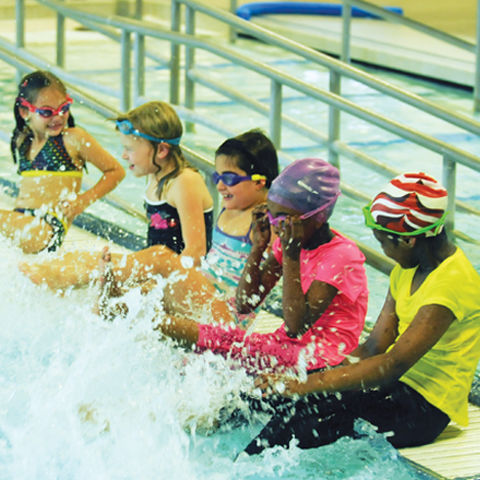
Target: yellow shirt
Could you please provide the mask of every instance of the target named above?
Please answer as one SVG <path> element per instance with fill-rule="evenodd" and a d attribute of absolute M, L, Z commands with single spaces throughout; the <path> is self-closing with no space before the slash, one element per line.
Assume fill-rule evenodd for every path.
<path fill-rule="evenodd" d="M 459 425 L 468 425 L 468 396 L 475 371 L 480 355 L 480 277 L 462 251 L 458 247 L 456 252 L 441 263 L 435 270 L 431 272 L 414 294 L 410 296 L 411 286 L 416 268 L 404 269 L 397 264 L 391 273 L 390 280 L 391 293 L 396 302 L 396 311 L 399 321 L 399 336 L 406 330 L 422 306 L 434 304 L 444 306 L 453 312 L 455 319 L 439 341 L 414 365 L 399 379 L 418 392 L 429 402 L 444 412 Z"/>

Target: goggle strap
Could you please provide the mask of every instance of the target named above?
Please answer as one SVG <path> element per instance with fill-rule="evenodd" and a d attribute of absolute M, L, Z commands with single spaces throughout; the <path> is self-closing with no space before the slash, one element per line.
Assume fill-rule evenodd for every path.
<path fill-rule="evenodd" d="M 434 236 L 441 232 L 446 218 L 449 212 L 445 211 L 441 218 L 432 224 L 428 226 L 420 228 L 416 230 L 409 232 L 398 232 L 388 228 L 376 223 L 371 213 L 370 208 L 372 203 L 370 203 L 361 209 L 363 213 L 365 221 L 365 225 L 369 228 L 387 232 L 395 235 L 404 236 L 414 236 L 419 235 L 425 233 L 433 233 L 433 237 Z"/>
<path fill-rule="evenodd" d="M 157 143 L 166 143 L 172 145 L 178 146 L 180 144 L 181 136 L 170 139 L 158 138 L 144 133 L 133 127 L 133 125 L 130 120 L 126 119 L 124 120 L 116 120 L 116 125 L 120 132 L 126 135 L 134 135 L 151 141 Z M 127 126 L 127 128 L 124 127 Z"/>

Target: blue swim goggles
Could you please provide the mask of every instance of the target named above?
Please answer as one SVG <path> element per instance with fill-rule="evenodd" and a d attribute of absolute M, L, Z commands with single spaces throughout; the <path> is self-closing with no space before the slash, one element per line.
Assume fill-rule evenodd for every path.
<path fill-rule="evenodd" d="M 133 135 L 158 143 L 167 143 L 173 145 L 179 145 L 181 137 L 171 138 L 173 139 L 167 139 L 155 137 L 149 135 L 141 132 L 133 126 L 130 120 L 127 119 L 123 120 L 117 120 L 116 125 L 118 129 L 122 134 L 129 135 Z"/>
<path fill-rule="evenodd" d="M 237 184 L 248 180 L 257 181 L 262 180 L 266 180 L 266 176 L 258 174 L 248 175 L 250 176 L 245 176 L 239 175 L 233 172 L 227 172 L 220 174 L 217 172 L 212 173 L 212 179 L 215 184 L 218 184 L 220 180 L 227 186 L 233 186 Z"/>

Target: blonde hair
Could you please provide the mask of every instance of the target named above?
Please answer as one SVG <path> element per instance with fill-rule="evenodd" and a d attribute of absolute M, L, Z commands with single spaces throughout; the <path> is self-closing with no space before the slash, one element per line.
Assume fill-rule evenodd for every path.
<path fill-rule="evenodd" d="M 174 109 L 167 103 L 160 101 L 152 101 L 144 104 L 131 110 L 115 119 L 118 121 L 129 120 L 135 129 L 150 136 L 165 140 L 174 139 L 182 136 L 183 128 L 180 120 Z M 160 180 L 157 191 L 159 199 L 164 187 L 169 181 L 176 177 L 187 167 L 191 168 L 185 158 L 179 145 L 172 145 L 167 142 L 169 149 L 168 159 L 174 163 L 174 170 Z M 154 146 L 154 158 L 158 147 L 158 143 L 153 141 L 147 140 Z M 154 160 L 152 161 L 156 165 Z"/>

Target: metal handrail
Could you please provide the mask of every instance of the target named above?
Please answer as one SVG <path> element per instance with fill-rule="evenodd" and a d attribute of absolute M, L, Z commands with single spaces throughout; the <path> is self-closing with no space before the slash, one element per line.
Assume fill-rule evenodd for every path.
<path fill-rule="evenodd" d="M 107 18 L 84 12 L 79 9 L 65 6 L 55 0 L 36 0 L 41 4 L 57 10 L 80 22 L 84 19 L 113 26 L 132 33 L 137 33 L 205 50 L 262 74 L 291 88 L 338 107 L 351 114 L 434 151 L 441 154 L 447 152 L 457 161 L 480 172 L 480 158 L 455 148 L 444 142 L 419 132 L 362 107 L 358 107 L 354 103 L 339 96 L 312 86 L 274 68 L 256 61 L 210 41 L 181 33 L 168 31 L 150 22 L 136 20 L 113 16 Z M 392 97 L 402 100 L 413 106 L 422 107 L 422 111 L 436 116 L 450 123 L 480 136 L 480 123 L 465 116 L 453 113 L 431 102 L 425 101 L 421 97 L 389 84 L 361 71 L 313 50 L 274 34 L 257 26 L 253 26 L 244 20 L 234 17 L 229 19 L 236 27 L 243 26 L 248 33 L 260 33 L 261 39 L 269 35 L 276 39 L 274 43 L 280 46 L 289 46 L 288 51 L 300 54 L 306 58 L 331 68 L 345 76 L 352 78 L 380 91 L 390 93 Z M 230 15 L 218 9 L 205 7 L 190 0 L 179 1 L 205 14 L 209 12 L 214 18 L 227 20 Z"/>
<path fill-rule="evenodd" d="M 194 63 L 194 49 L 202 49 L 263 75 L 271 80 L 271 98 L 270 109 L 262 107 L 260 102 L 256 102 L 257 109 L 270 116 L 270 133 L 279 149 L 281 146 L 281 128 L 282 122 L 327 145 L 332 163 L 337 163 L 339 154 L 369 163 L 373 168 L 391 174 L 393 170 L 365 154 L 341 142 L 339 138 L 339 111 L 346 112 L 436 152 L 444 157 L 444 182 L 451 193 L 450 211 L 454 211 L 456 161 L 480 172 L 480 158 L 423 133 L 419 132 L 356 104 L 340 96 L 339 79 L 343 76 L 348 77 L 444 120 L 454 125 L 476 134 L 480 134 L 480 123 L 465 116 L 453 113 L 404 90 L 380 80 L 356 68 L 275 34 L 224 11 L 196 3 L 192 0 L 172 1 L 172 28 L 177 31 L 166 30 L 153 23 L 120 17 L 103 18 L 80 9 L 69 7 L 55 0 L 37 0 L 38 2 L 55 10 L 59 16 L 68 16 L 81 23 L 88 22 L 90 28 L 109 26 L 120 29 L 123 54 L 122 71 L 130 79 L 130 70 L 134 70 L 135 84 L 140 84 L 143 73 L 141 53 L 132 69 L 130 62 L 130 35 L 134 34 L 137 42 L 148 36 L 171 42 L 173 56 L 170 60 L 171 79 L 170 83 L 171 101 L 178 100 L 179 78 L 179 44 L 186 47 L 186 90 L 185 95 L 187 107 L 194 105 L 194 87 L 196 83 L 201 83 L 218 91 L 218 85 L 196 71 Z M 329 69 L 331 73 L 331 91 L 314 87 L 282 71 L 259 62 L 217 43 L 195 37 L 194 18 L 195 11 L 208 15 L 232 27 L 237 31 L 241 31 Z M 330 127 L 328 137 L 314 132 L 312 128 L 290 119 L 281 113 L 282 89 L 283 85 L 328 104 L 330 108 Z M 179 10 L 181 4 L 185 4 L 187 9 L 185 33 L 180 33 Z M 124 107 L 130 97 L 131 81 L 125 81 L 121 97 Z M 356 198 L 362 198 L 366 195 L 346 185 L 342 185 L 344 192 Z M 24 49 L 10 49 L 11 54 L 20 56 L 24 54 Z M 66 78 L 67 72 L 57 67 L 60 78 Z M 452 216 L 448 228 L 454 229 Z M 239 99 L 241 94 L 230 92 Z M 64 43 L 61 35 L 57 43 Z M 18 29 L 23 32 L 23 24 Z M 475 214 L 480 212 L 470 209 Z"/>
<path fill-rule="evenodd" d="M 342 37 L 341 60 L 345 62 L 350 62 L 350 45 L 351 7 L 354 6 L 373 14 L 386 21 L 402 25 L 459 48 L 474 54 L 475 56 L 475 73 L 473 93 L 473 103 L 475 112 L 480 111 L 480 52 L 479 48 L 480 38 L 480 33 L 479 29 L 480 25 L 480 0 L 478 0 L 477 13 L 477 34 L 476 43 L 473 43 L 417 21 L 373 4 L 364 0 L 342 0 L 343 4 L 342 17 Z"/>
<path fill-rule="evenodd" d="M 194 0 L 173 0 L 173 3 L 183 4 L 187 7 L 231 26 L 237 31 L 256 38 L 268 44 L 279 47 L 288 52 L 293 53 L 307 60 L 336 72 L 340 75 L 359 82 L 369 87 L 414 107 L 420 108 L 424 112 L 429 113 L 450 123 L 478 135 L 480 131 L 480 123 L 469 117 L 451 111 L 433 102 L 427 100 L 415 94 L 376 77 L 364 71 L 330 56 L 270 31 L 260 26 L 231 14 L 232 13 L 213 7 L 209 7 Z M 36 0 L 43 4 L 54 3 L 49 0 Z"/>
<path fill-rule="evenodd" d="M 146 21 L 140 21 L 113 16 L 105 19 L 97 15 L 81 13 L 76 9 L 66 7 L 51 0 L 36 0 L 41 3 L 50 6 L 56 3 L 63 14 L 69 13 L 72 19 L 80 21 L 85 17 L 96 22 L 103 22 L 129 32 L 140 32 L 145 35 L 202 49 L 263 75 L 292 89 L 334 106 L 350 114 L 417 144 L 442 155 L 448 154 L 453 160 L 480 172 L 480 158 L 468 152 L 459 149 L 429 135 L 417 131 L 396 121 L 392 120 L 369 109 L 359 106 L 337 94 L 315 87 L 275 68 L 252 59 L 233 50 L 220 46 L 215 42 L 180 33 L 168 31 Z M 464 128 L 480 135 L 480 122 L 468 121 Z M 63 70 L 56 68 L 57 73 L 64 79 L 67 75 Z M 8 42 L 0 39 L 0 45 L 8 46 Z M 459 115 L 449 114 L 452 119 L 459 119 Z M 16 55 L 22 55 L 21 50 L 15 50 Z M 187 0 L 181 3 L 192 3 Z M 55 72 L 55 67 L 51 69 Z"/>

